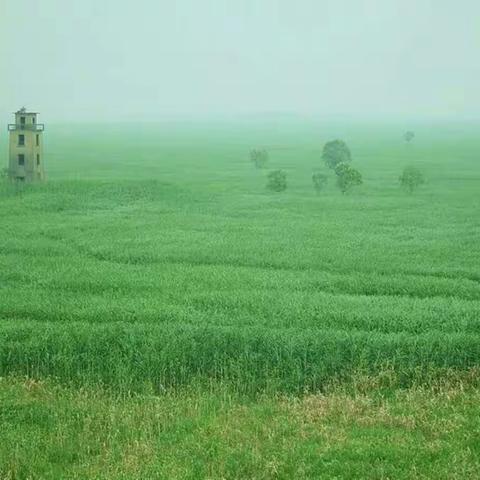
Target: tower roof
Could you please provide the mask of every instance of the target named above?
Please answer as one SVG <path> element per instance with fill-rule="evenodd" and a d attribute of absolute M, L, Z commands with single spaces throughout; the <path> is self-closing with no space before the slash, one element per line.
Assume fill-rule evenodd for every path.
<path fill-rule="evenodd" d="M 19 114 L 37 114 L 40 112 L 33 112 L 27 111 L 27 110 L 24 106 L 17 111 L 12 113 Z"/>

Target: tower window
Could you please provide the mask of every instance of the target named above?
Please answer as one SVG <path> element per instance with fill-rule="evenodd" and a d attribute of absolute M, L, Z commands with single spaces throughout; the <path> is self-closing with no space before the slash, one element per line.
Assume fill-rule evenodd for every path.
<path fill-rule="evenodd" d="M 18 157 L 18 165 L 20 166 L 24 166 L 25 164 L 25 155 L 23 154 L 19 154 Z"/>
<path fill-rule="evenodd" d="M 36 158 L 37 166 L 41 165 L 40 164 L 40 155 L 38 154 L 37 153 Z"/>
<path fill-rule="evenodd" d="M 24 146 L 25 144 L 25 135 L 21 134 L 18 137 L 18 145 L 20 146 Z"/>
<path fill-rule="evenodd" d="M 35 117 L 32 117 L 32 124 L 35 124 L 36 120 L 35 121 Z"/>
<path fill-rule="evenodd" d="M 36 134 L 36 146 L 39 146 L 39 134 Z"/>
<path fill-rule="evenodd" d="M 21 118 L 20 116 L 20 121 L 21 125 L 25 125 L 25 121 L 26 121 L 24 116 L 22 116 Z"/>

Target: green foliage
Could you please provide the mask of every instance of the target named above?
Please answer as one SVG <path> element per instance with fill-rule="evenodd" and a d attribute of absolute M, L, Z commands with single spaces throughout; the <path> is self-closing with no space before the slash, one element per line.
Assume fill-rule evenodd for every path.
<path fill-rule="evenodd" d="M 266 167 L 268 163 L 269 157 L 268 151 L 264 149 L 253 149 L 250 153 L 250 159 L 254 165 L 257 169 L 261 169 Z"/>
<path fill-rule="evenodd" d="M 343 140 L 334 140 L 326 143 L 323 149 L 322 158 L 328 168 L 334 169 L 341 163 L 349 163 L 352 159 L 350 150 L 347 145 Z"/>
<path fill-rule="evenodd" d="M 413 166 L 408 166 L 404 168 L 401 176 L 399 177 L 400 185 L 405 188 L 411 193 L 425 182 L 423 175 L 420 170 Z"/>
<path fill-rule="evenodd" d="M 410 143 L 415 137 L 415 133 L 412 131 L 407 131 L 403 136 L 404 140 L 408 143 Z"/>
<path fill-rule="evenodd" d="M 339 163 L 335 168 L 335 173 L 337 176 L 337 185 L 343 194 L 351 190 L 354 186 L 358 186 L 362 184 L 362 177 L 359 171 L 353 168 L 349 164 L 343 163 Z"/>
<path fill-rule="evenodd" d="M 0 169 L 0 180 L 4 180 L 8 178 L 8 168 L 2 168 L 4 169 Z"/>
<path fill-rule="evenodd" d="M 319 193 L 324 189 L 328 181 L 328 176 L 319 172 L 315 172 L 312 176 L 313 185 L 316 192 Z"/>
<path fill-rule="evenodd" d="M 286 173 L 281 170 L 276 170 L 269 173 L 268 176 L 267 189 L 277 192 L 281 192 L 287 190 L 287 184 Z"/>

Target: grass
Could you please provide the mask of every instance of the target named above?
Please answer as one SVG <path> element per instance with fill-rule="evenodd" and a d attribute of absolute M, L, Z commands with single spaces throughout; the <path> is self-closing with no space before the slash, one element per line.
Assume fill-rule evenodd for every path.
<path fill-rule="evenodd" d="M 414 478 L 477 479 L 480 466 L 480 391 L 471 386 L 467 375 L 461 379 L 444 381 L 431 388 L 416 386 L 407 390 L 392 390 L 366 377 L 352 389 L 333 387 L 325 394 L 310 394 L 300 398 L 287 396 L 262 396 L 254 400 L 219 391 L 185 391 L 156 396 L 126 397 L 110 394 L 98 389 L 73 389 L 60 386 L 55 383 L 11 378 L 0 381 L 2 441 L 0 445 L 0 478 L 60 478 L 83 479 L 165 478 L 171 479 L 226 478 L 275 479 L 308 478 L 409 479 Z"/>
<path fill-rule="evenodd" d="M 475 125 L 418 125 L 412 146 L 401 141 L 404 126 L 325 124 L 285 120 L 272 122 L 195 125 L 102 125 L 52 126 L 45 132 L 48 183 L 18 187 L 2 182 L 0 192 L 0 375 L 14 378 L 1 385 L 20 407 L 25 390 L 18 378 L 49 379 L 44 389 L 66 409 L 66 418 L 75 412 L 82 392 L 109 392 L 99 408 L 127 408 L 116 395 L 132 395 L 141 406 L 153 394 L 168 404 L 171 395 L 182 405 L 198 402 L 220 402 L 219 397 L 248 398 L 254 417 L 264 406 L 271 414 L 258 417 L 259 425 L 274 423 L 283 394 L 293 403 L 318 396 L 334 382 L 351 383 L 359 373 L 373 378 L 391 370 L 396 377 L 394 395 L 405 409 L 409 392 L 420 392 L 426 402 L 445 402 L 426 388 L 445 376 L 476 372 L 480 362 L 480 195 L 479 142 Z M 332 138 L 344 138 L 352 150 L 355 167 L 363 173 L 364 185 L 344 196 L 336 189 L 334 176 L 321 164 L 321 145 Z M 168 470 L 167 478 L 243 478 L 255 475 L 241 469 L 258 465 L 238 448 L 238 458 L 223 472 L 204 459 L 189 470 Z M 405 165 L 416 165 L 428 182 L 411 195 L 399 188 L 398 179 Z M 280 194 L 265 189 L 268 170 L 285 170 L 289 189 Z M 248 154 L 255 147 L 269 150 L 269 169 L 254 170 Z M 353 478 L 338 466 L 343 454 L 323 465 L 331 477 Z M 325 190 L 316 195 L 311 176 L 317 170 L 330 176 Z M 28 463 L 8 459 L 0 469 L 27 468 L 15 478 L 28 478 Z M 409 478 L 410 467 L 404 463 L 400 470 L 385 471 L 383 478 Z M 305 478 L 312 476 L 313 460 L 303 456 Z M 291 443 L 302 434 L 297 424 L 291 424 Z M 477 396 L 475 382 L 471 382 L 466 400 Z M 294 470 L 286 470 L 271 478 L 287 478 Z M 44 458 L 45 475 L 56 477 Z M 395 469 L 400 456 L 385 459 Z M 357 461 L 352 455 L 344 468 L 353 468 Z M 417 433 L 409 432 L 404 441 L 413 443 Z M 202 411 L 197 415 L 207 423 L 212 419 Z M 35 438 L 32 448 L 41 448 L 42 439 Z M 9 448 L 19 444 L 15 437 L 9 437 Z M 0 147 L 6 151 L 5 137 L 0 137 Z M 85 410 L 98 407 L 86 400 Z M 460 431 L 475 432 L 462 423 Z M 264 465 L 260 478 L 269 478 Z M 157 444 L 148 446 L 155 456 Z"/>

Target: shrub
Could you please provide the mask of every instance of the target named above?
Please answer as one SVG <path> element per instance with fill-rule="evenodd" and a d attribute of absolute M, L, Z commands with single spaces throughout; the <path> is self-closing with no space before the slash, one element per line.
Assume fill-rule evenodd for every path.
<path fill-rule="evenodd" d="M 335 169 L 335 172 L 337 176 L 337 184 L 340 189 L 342 193 L 345 193 L 355 186 L 361 185 L 363 183 L 361 173 L 349 165 L 345 163 L 339 163 Z"/>
<path fill-rule="evenodd" d="M 268 178 L 267 189 L 278 192 L 284 191 L 287 188 L 286 173 L 281 170 L 276 170 L 268 173 Z"/>
<path fill-rule="evenodd" d="M 313 185 L 316 192 L 319 193 L 324 189 L 327 183 L 328 179 L 327 175 L 317 172 L 312 175 L 312 177 Z"/>
<path fill-rule="evenodd" d="M 327 167 L 332 169 L 336 168 L 338 164 L 343 163 L 348 163 L 352 160 L 350 150 L 345 142 L 341 140 L 334 140 L 326 143 L 323 149 L 322 157 Z"/>
<path fill-rule="evenodd" d="M 401 186 L 407 189 L 411 193 L 417 188 L 424 183 L 424 178 L 421 172 L 415 167 L 411 166 L 404 167 L 404 169 L 399 179 Z"/>
<path fill-rule="evenodd" d="M 269 155 L 267 151 L 265 149 L 259 150 L 261 149 L 253 149 L 250 153 L 250 158 L 254 165 L 257 169 L 265 168 L 267 164 L 269 159 Z"/>

